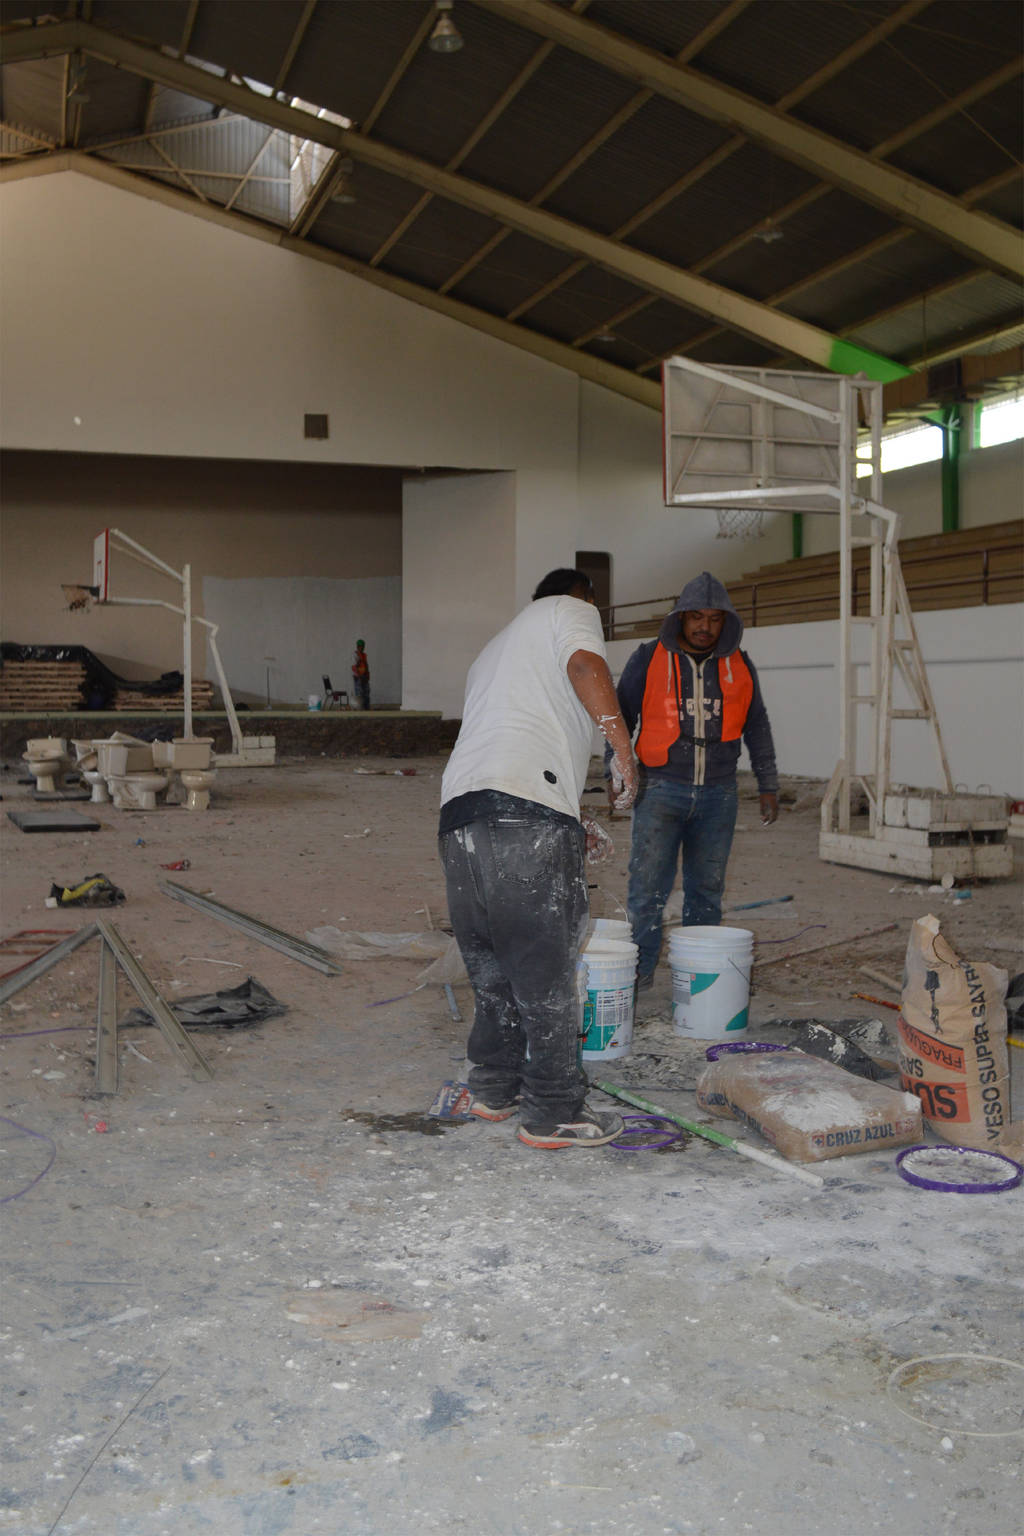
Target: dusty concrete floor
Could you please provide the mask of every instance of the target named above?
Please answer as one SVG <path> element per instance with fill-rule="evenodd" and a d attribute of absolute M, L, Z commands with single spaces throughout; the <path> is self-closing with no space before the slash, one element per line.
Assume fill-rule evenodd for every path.
<path fill-rule="evenodd" d="M 293 1536 L 451 1530 L 518 1533 L 925 1533 L 1010 1536 L 1020 1525 L 1021 1370 L 970 1361 L 932 1390 L 920 1424 L 921 1398 L 886 1383 L 895 1367 L 917 1356 L 962 1353 L 1019 1360 L 1021 1190 L 984 1198 L 927 1194 L 900 1180 L 890 1155 L 865 1154 L 819 1165 L 827 1184 L 818 1192 L 697 1140 L 659 1153 L 534 1152 L 515 1141 L 514 1122 L 441 1127 L 422 1118 L 439 1082 L 461 1072 L 464 1034 L 436 987 L 413 992 L 418 965 L 392 958 L 351 964 L 328 979 L 158 894 L 159 865 L 188 856 L 192 870 L 172 877 L 299 935 L 314 927 L 410 932 L 446 912 L 433 838 L 442 758 L 295 761 L 271 770 L 222 772 L 209 814 L 99 812 L 99 833 L 24 836 L 4 820 L 4 929 L 80 926 L 91 913 L 46 911 L 48 886 L 103 870 L 129 894 L 111 916 L 166 996 L 204 992 L 253 974 L 291 1009 L 255 1030 L 196 1034 L 216 1077 L 192 1082 L 155 1029 L 123 1031 L 119 1095 L 91 1096 L 98 947 L 91 943 L 0 1010 L 2 1093 L 4 1471 L 0 1527 L 23 1536 Z M 962 905 L 883 876 L 818 863 L 814 787 L 797 784 L 776 828 L 761 830 L 754 798 L 743 800 L 727 900 L 793 894 L 793 903 L 743 915 L 759 939 L 753 1019 L 879 1013 L 849 993 L 880 990 L 858 967 L 899 973 L 910 921 L 931 908 L 962 953 L 1022 970 L 1021 879 L 977 888 Z M 671 975 L 663 966 L 622 1076 L 647 1083 L 658 1100 L 694 1118 L 695 1053 L 667 1025 Z M 594 907 L 612 916 L 625 895 L 626 822 L 616 822 L 617 857 L 600 872 Z M 838 940 L 837 947 L 769 966 L 768 958 Z M 29 794 L 4 777 L 4 810 Z"/>

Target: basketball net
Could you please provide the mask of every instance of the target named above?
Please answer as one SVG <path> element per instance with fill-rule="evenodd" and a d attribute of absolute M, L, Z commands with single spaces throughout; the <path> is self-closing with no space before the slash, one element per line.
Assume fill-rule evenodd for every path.
<path fill-rule="evenodd" d="M 61 585 L 67 602 L 69 611 L 88 611 L 94 603 L 97 589 L 86 586 L 66 584 Z"/>
<path fill-rule="evenodd" d="M 717 509 L 718 528 L 716 539 L 751 540 L 760 537 L 763 531 L 764 517 L 764 509 L 736 506 Z"/>

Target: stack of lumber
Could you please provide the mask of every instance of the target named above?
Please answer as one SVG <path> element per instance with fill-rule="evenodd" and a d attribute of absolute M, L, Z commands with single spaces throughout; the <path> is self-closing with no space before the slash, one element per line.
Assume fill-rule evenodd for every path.
<path fill-rule="evenodd" d="M 86 679 L 86 667 L 79 661 L 35 661 L 5 660 L 0 669 L 0 711 L 16 713 L 43 713 L 77 711 L 82 707 L 82 692 Z"/>
<path fill-rule="evenodd" d="M 150 693 L 122 684 L 117 688 L 110 706 L 113 710 L 121 712 L 137 712 L 157 711 L 182 714 L 184 709 L 184 689 L 166 693 Z M 191 693 L 193 712 L 209 711 L 212 707 L 213 685 L 204 680 L 193 680 Z"/>

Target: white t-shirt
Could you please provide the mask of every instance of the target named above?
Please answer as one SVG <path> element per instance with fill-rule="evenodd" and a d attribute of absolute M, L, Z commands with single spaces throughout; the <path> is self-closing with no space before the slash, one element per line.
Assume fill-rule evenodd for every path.
<path fill-rule="evenodd" d="M 567 677 L 567 664 L 574 651 L 585 650 L 604 659 L 606 655 L 599 614 L 594 606 L 567 595 L 536 599 L 484 647 L 469 670 L 461 729 L 442 779 L 442 805 L 461 795 L 482 790 L 496 790 L 536 802 L 577 818 L 591 751 L 593 724 Z"/>

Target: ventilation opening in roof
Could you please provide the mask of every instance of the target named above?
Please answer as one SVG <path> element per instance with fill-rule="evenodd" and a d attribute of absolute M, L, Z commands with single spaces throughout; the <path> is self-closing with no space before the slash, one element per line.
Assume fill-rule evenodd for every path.
<path fill-rule="evenodd" d="M 329 424 L 327 414 L 311 414 L 307 413 L 304 417 L 304 438 L 309 439 L 319 439 L 323 440 L 329 438 Z"/>

